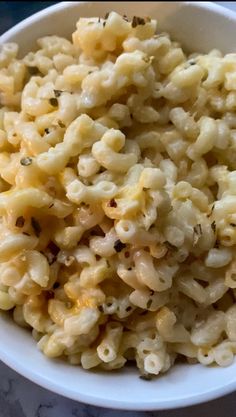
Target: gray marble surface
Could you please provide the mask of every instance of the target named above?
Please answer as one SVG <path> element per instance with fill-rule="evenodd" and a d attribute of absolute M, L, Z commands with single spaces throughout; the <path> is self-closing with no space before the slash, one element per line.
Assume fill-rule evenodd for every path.
<path fill-rule="evenodd" d="M 232 394 L 220 399 L 197 406 L 177 410 L 146 412 L 118 411 L 91 406 L 83 404 L 67 399 L 41 388 L 17 374 L 2 363 L 0 365 L 0 417 L 191 417 L 235 417 L 236 413 L 236 395 Z"/>
<path fill-rule="evenodd" d="M 225 397 L 202 405 L 175 410 L 167 411 L 145 412 L 129 412 L 104 409 L 83 404 L 67 399 L 41 388 L 19 375 L 4 364 L 0 362 L 0 417 L 191 417 L 236 417 L 236 394 L 232 394 Z M 236 10 L 236 2 L 217 2 L 217 3 Z"/>

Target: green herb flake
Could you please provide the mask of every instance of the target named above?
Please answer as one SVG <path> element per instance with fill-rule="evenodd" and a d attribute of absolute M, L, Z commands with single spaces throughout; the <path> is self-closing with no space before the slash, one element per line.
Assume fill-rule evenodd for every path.
<path fill-rule="evenodd" d="M 214 208 L 214 203 L 211 208 L 211 210 L 209 214 L 207 214 L 207 217 L 210 217 L 212 215 Z"/>
<path fill-rule="evenodd" d="M 39 237 L 42 230 L 40 225 L 38 221 L 33 217 L 31 217 L 31 225 L 34 230 L 36 237 Z"/>
<path fill-rule="evenodd" d="M 214 233 L 216 232 L 216 223 L 214 220 L 211 224 L 211 227 Z M 235 224 L 235 226 L 236 226 L 236 225 Z"/>
<path fill-rule="evenodd" d="M 64 128 L 65 128 L 65 124 L 60 120 L 58 120 L 58 123 L 59 127 Z"/>
<path fill-rule="evenodd" d="M 52 98 L 49 99 L 49 103 L 54 107 L 57 107 L 58 106 L 58 102 L 57 98 L 52 97 Z"/>
<path fill-rule="evenodd" d="M 22 228 L 24 226 L 25 222 L 25 220 L 23 216 L 19 216 L 16 220 L 15 226 L 19 228 Z"/>
<path fill-rule="evenodd" d="M 145 23 L 145 19 L 140 17 L 134 16 L 132 21 L 131 26 L 134 28 L 138 26 L 139 25 L 145 25 L 146 21 Z"/>
<path fill-rule="evenodd" d="M 139 378 L 143 380 L 148 381 L 152 380 L 152 376 L 149 374 L 145 374 L 147 375 L 140 375 Z"/>
<path fill-rule="evenodd" d="M 56 98 L 60 97 L 60 95 L 64 92 L 61 90 L 55 89 L 54 92 L 54 94 Z"/>
<path fill-rule="evenodd" d="M 20 164 L 23 166 L 27 166 L 31 165 L 33 161 L 32 158 L 28 157 L 25 157 L 20 160 Z"/>
<path fill-rule="evenodd" d="M 216 239 L 215 246 L 215 248 L 219 248 L 220 243 L 218 239 Z"/>

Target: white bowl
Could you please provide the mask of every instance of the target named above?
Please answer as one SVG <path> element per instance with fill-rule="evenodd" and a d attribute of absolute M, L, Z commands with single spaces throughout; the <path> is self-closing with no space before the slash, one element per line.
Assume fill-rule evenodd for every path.
<path fill-rule="evenodd" d="M 120 409 L 141 410 L 152 410 L 182 407 L 210 400 L 233 391 L 236 387 L 236 362 L 228 368 L 208 368 L 201 365 L 177 365 L 168 373 L 150 382 L 141 380 L 138 376 L 138 372 L 131 367 L 115 373 L 89 372 L 58 360 L 50 360 L 45 357 L 37 350 L 35 342 L 29 333 L 16 326 L 6 315 L 2 314 L 0 318 L 0 358 L 9 366 L 27 378 L 48 389 L 70 398 L 95 405 Z M 236 15 L 232 12 L 208 2 L 166 2 L 137 2 L 133 3 L 129 2 L 62 2 L 36 14 L 22 22 L 0 37 L 0 42 L 15 41 L 21 45 L 21 53 L 25 53 L 33 47 L 36 39 L 41 36 L 50 34 L 67 35 L 73 31 L 76 22 L 80 16 L 104 16 L 107 11 L 113 10 L 130 15 L 149 15 L 158 19 L 161 30 L 167 30 L 189 50 L 208 51 L 213 48 L 218 48 L 225 52 L 235 51 Z"/>

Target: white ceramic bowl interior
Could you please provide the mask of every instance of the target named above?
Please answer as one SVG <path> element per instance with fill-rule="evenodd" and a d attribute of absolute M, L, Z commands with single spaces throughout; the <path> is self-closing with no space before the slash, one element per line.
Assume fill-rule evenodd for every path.
<path fill-rule="evenodd" d="M 95 405 L 120 409 L 141 410 L 154 410 L 181 407 L 206 401 L 228 393 L 236 389 L 236 363 L 227 368 L 209 368 L 198 365 L 177 365 L 168 373 L 150 382 L 141 380 L 138 376 L 138 372 L 131 366 L 122 371 L 111 373 L 85 371 L 79 367 L 75 367 L 58 360 L 50 360 L 45 357 L 37 350 L 35 342 L 30 334 L 15 325 L 6 315 L 2 314 L 0 318 L 0 357 L 5 363 L 18 372 L 41 386 L 70 398 Z M 113 10 L 126 14 L 131 17 L 135 15 L 148 15 L 157 19 L 159 23 L 159 29 L 169 31 L 173 37 L 181 42 L 187 50 L 208 52 L 211 48 L 217 48 L 225 52 L 235 52 L 236 14 L 211 3 L 205 2 L 96 2 L 62 2 L 36 14 L 20 23 L 0 37 L 0 43 L 11 41 L 19 42 L 21 55 L 34 48 L 36 39 L 44 35 L 56 34 L 62 36 L 69 36 L 75 28 L 75 24 L 80 16 L 104 16 L 106 12 Z"/>

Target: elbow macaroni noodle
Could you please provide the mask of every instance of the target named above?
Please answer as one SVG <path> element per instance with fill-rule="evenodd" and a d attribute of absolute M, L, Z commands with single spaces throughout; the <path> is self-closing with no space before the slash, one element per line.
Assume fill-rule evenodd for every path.
<path fill-rule="evenodd" d="M 107 370 L 122 368 L 127 361 L 134 360 L 143 376 L 156 375 L 168 371 L 180 353 L 190 363 L 228 365 L 232 363 L 236 350 L 236 125 L 235 117 L 236 99 L 236 54 L 224 55 L 215 50 L 205 54 L 186 55 L 178 43 L 172 41 L 167 33 L 158 33 L 156 20 L 134 17 L 131 21 L 111 11 L 105 18 L 80 18 L 71 41 L 55 36 L 47 36 L 38 40 L 38 49 L 21 59 L 17 59 L 18 45 L 11 43 L 2 46 L 0 53 L 0 273 L 0 309 L 11 311 L 16 324 L 31 329 L 39 348 L 50 358 L 62 356 L 72 364 L 81 364 L 86 370 L 97 366 Z"/>

